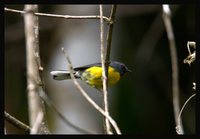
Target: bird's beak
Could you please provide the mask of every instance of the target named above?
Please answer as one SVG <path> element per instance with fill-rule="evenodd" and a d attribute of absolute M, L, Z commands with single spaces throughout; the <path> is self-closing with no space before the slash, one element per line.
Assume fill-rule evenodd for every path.
<path fill-rule="evenodd" d="M 133 72 L 129 69 L 127 69 L 128 72 Z"/>

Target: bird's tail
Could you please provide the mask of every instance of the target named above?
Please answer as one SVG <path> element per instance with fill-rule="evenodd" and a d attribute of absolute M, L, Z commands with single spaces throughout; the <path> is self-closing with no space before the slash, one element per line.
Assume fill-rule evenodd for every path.
<path fill-rule="evenodd" d="M 64 71 L 61 70 L 59 71 L 51 71 L 50 74 L 52 75 L 54 80 L 64 80 L 71 79 L 70 73 L 71 72 L 67 71 L 62 70 Z"/>

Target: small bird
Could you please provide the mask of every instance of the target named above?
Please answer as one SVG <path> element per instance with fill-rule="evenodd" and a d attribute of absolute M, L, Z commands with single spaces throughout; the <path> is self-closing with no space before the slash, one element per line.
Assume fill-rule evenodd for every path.
<path fill-rule="evenodd" d="M 78 78 L 85 82 L 92 87 L 99 89 L 102 89 L 103 87 L 102 74 L 102 64 L 100 63 L 93 63 L 95 64 L 91 64 L 79 67 L 73 69 L 73 73 L 75 78 Z M 108 72 L 108 86 L 112 86 L 112 85 L 116 84 L 123 75 L 128 72 L 132 72 L 126 66 L 126 65 L 120 62 L 115 61 L 111 61 L 109 65 Z M 64 80 L 71 79 L 70 72 L 70 71 L 65 70 L 60 70 L 58 71 L 51 71 L 50 73 L 53 77 L 53 79 L 58 80 Z"/>

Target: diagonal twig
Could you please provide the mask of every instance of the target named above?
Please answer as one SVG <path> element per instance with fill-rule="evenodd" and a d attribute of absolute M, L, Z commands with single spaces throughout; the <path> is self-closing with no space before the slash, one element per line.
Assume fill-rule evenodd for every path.
<path fill-rule="evenodd" d="M 74 124 L 69 120 L 62 115 L 64 114 L 61 114 L 53 103 L 49 98 L 44 91 L 41 91 L 40 94 L 40 96 L 48 106 L 50 108 L 58 115 L 61 119 L 62 120 L 68 125 L 74 129 L 83 133 L 92 134 L 96 134 L 92 131 L 89 131 L 78 126 Z"/>
<path fill-rule="evenodd" d="M 117 123 L 111 118 L 113 117 L 111 117 L 105 113 L 103 109 L 94 102 L 88 95 L 80 85 L 74 76 L 73 71 L 73 69 L 71 61 L 68 56 L 67 53 L 66 53 L 64 48 L 63 47 L 61 48 L 68 63 L 70 74 L 71 77 L 75 85 L 79 91 L 90 104 L 98 111 L 108 119 L 114 128 L 117 134 L 121 134 L 121 132 L 117 125 Z"/>
<path fill-rule="evenodd" d="M 14 117 L 10 115 L 10 114 L 5 111 L 4 112 L 4 116 L 6 120 L 18 128 L 25 130 L 24 131 L 29 133 L 31 129 L 29 126 L 20 121 Z"/>
<path fill-rule="evenodd" d="M 182 112 L 184 109 L 186 105 L 196 94 L 194 94 L 188 98 L 182 107 L 179 114 L 177 119 L 180 120 L 180 119 Z"/>

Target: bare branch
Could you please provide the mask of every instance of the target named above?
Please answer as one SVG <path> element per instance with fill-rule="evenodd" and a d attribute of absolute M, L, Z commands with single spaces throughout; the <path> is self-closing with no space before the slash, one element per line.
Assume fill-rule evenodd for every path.
<path fill-rule="evenodd" d="M 115 18 L 116 9 L 116 5 L 112 5 L 111 12 L 109 20 L 109 28 L 107 36 L 107 43 L 106 54 L 105 52 L 103 44 L 104 46 L 103 38 L 104 40 L 103 33 L 104 35 L 103 29 L 104 31 L 103 22 L 103 10 L 102 5 L 98 6 L 100 7 L 100 32 L 101 50 L 101 57 L 102 69 L 103 85 L 103 89 L 104 103 L 104 107 L 105 111 L 109 116 L 109 112 L 108 107 L 109 109 L 108 102 L 108 69 L 110 61 L 110 54 L 112 38 L 113 27 Z M 105 119 L 105 126 L 107 134 L 113 134 L 108 119 Z"/>
<path fill-rule="evenodd" d="M 165 26 L 169 43 L 171 59 L 172 67 L 172 83 L 173 101 L 174 115 L 176 126 L 177 127 L 179 127 L 177 131 L 176 129 L 177 134 L 184 134 L 182 123 L 182 122 L 181 118 L 177 119 L 180 111 L 179 102 L 179 90 L 178 73 L 178 59 L 177 55 L 175 42 L 173 30 L 170 17 L 171 17 L 171 12 L 169 6 L 170 5 L 163 5 L 163 19 Z"/>
<path fill-rule="evenodd" d="M 74 129 L 80 132 L 90 134 L 95 134 L 94 131 L 89 131 L 82 128 L 72 123 L 60 113 L 56 107 L 49 98 L 44 91 L 41 91 L 40 94 L 40 96 L 45 102 L 48 106 L 50 108 L 54 111 L 55 111 L 55 112 L 66 124 L 70 126 Z"/>
<path fill-rule="evenodd" d="M 99 5 L 100 15 L 100 33 L 101 55 L 102 70 L 103 90 L 103 98 L 104 109 L 105 113 L 109 115 L 108 104 L 108 98 L 107 100 L 108 92 L 108 65 L 106 68 L 105 63 L 105 56 L 104 43 L 103 39 L 104 41 L 104 31 L 103 14 L 103 9 L 102 5 Z M 104 127 L 107 134 L 113 134 L 112 130 L 110 126 L 110 124 L 107 118 L 105 116 L 105 125 Z"/>
<path fill-rule="evenodd" d="M 64 15 L 50 14 L 42 13 L 34 12 L 33 14 L 38 16 L 47 17 L 61 18 L 68 19 L 100 19 L 100 16 L 98 15 L 94 15 L 82 16 L 78 16 Z M 5 11 L 24 14 L 27 12 L 24 11 L 7 8 L 4 8 Z M 109 22 L 109 19 L 107 17 L 103 16 L 103 19 L 107 22 Z"/>
<path fill-rule="evenodd" d="M 4 116 L 6 120 L 15 126 L 20 129 L 23 129 L 24 131 L 29 133 L 31 129 L 29 126 L 20 121 L 14 117 L 10 115 L 10 114 L 5 111 L 4 112 Z"/>
<path fill-rule="evenodd" d="M 65 57 L 66 58 L 68 63 L 69 63 L 68 65 L 69 67 L 70 75 L 75 85 L 79 91 L 90 104 L 98 111 L 108 119 L 116 131 L 117 134 L 121 134 L 121 132 L 116 123 L 112 118 L 113 117 L 111 117 L 104 112 L 104 110 L 93 101 L 84 90 L 77 81 L 75 77 L 74 77 L 72 64 L 67 54 L 68 53 L 66 53 L 64 48 L 61 48 L 63 53 L 64 53 Z"/>
<path fill-rule="evenodd" d="M 30 134 L 37 134 L 41 125 L 44 115 L 42 111 L 39 111 L 34 124 L 31 130 Z"/>
<path fill-rule="evenodd" d="M 105 61 L 107 67 L 110 60 L 110 53 L 111 49 L 112 37 L 113 29 L 114 27 L 115 15 L 117 7 L 117 5 L 112 5 L 111 12 L 109 19 L 109 27 L 107 35 L 107 45 L 106 54 L 106 58 Z"/>
<path fill-rule="evenodd" d="M 180 119 L 182 112 L 184 109 L 186 105 L 196 94 L 194 94 L 188 98 L 182 107 L 177 119 L 178 119 L 179 122 L 180 120 Z M 179 128 L 178 126 L 177 129 Z"/>
<path fill-rule="evenodd" d="M 34 124 L 38 114 L 41 110 L 42 111 L 44 115 L 45 113 L 43 102 L 40 98 L 38 94 L 40 94 L 38 92 L 41 87 L 41 86 L 38 85 L 41 84 L 41 80 L 39 72 L 39 70 L 43 70 L 43 69 L 39 64 L 41 63 L 37 63 L 40 61 L 39 52 L 39 40 L 38 38 L 39 34 L 38 17 L 37 17 L 32 13 L 37 12 L 38 6 L 36 5 L 25 5 L 25 12 L 24 19 L 25 29 L 26 39 L 26 43 L 27 67 L 27 83 L 28 97 L 29 115 L 30 125 L 32 128 Z M 40 133 L 49 134 L 50 132 L 48 131 L 47 124 L 44 118 L 43 119 L 41 125 L 42 125 L 39 131 Z"/>

